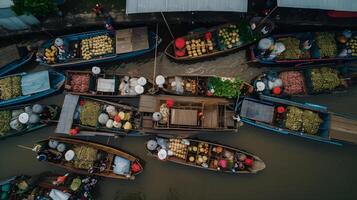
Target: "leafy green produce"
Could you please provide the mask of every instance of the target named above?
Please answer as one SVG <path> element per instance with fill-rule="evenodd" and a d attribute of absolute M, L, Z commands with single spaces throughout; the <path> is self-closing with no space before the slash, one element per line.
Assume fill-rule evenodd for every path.
<path fill-rule="evenodd" d="M 15 98 L 19 96 L 21 96 L 21 77 L 19 76 L 12 76 L 1 79 L 0 80 L 0 99 L 2 100 L 6 100 Z"/>
<path fill-rule="evenodd" d="M 97 127 L 98 118 L 100 114 L 101 110 L 101 108 L 100 104 L 92 101 L 85 101 L 84 105 L 81 106 L 80 117 L 80 121 L 82 125 L 86 125 L 95 127 L 96 125 Z"/>
<path fill-rule="evenodd" d="M 335 57 L 337 53 L 337 49 L 336 42 L 334 36 L 335 36 L 334 33 L 324 32 L 320 32 L 316 33 L 316 42 L 320 50 L 320 56 L 323 57 Z"/>
<path fill-rule="evenodd" d="M 214 94 L 212 95 L 216 96 L 229 98 L 238 97 L 240 94 L 240 88 L 243 82 L 239 77 L 234 78 L 233 80 L 231 79 L 224 79 L 217 77 L 213 77 L 209 79 L 209 84 L 214 90 Z"/>
<path fill-rule="evenodd" d="M 6 135 L 4 134 L 10 130 L 11 113 L 10 111 L 6 110 L 4 111 L 0 111 L 0 135 Z"/>
<path fill-rule="evenodd" d="M 299 108 L 292 106 L 288 106 L 287 109 L 285 124 L 285 127 L 291 130 L 296 131 L 301 131 L 308 134 L 314 134 L 318 133 L 319 128 L 321 124 L 323 121 L 320 117 L 318 113 L 308 110 L 303 110 Z"/>
<path fill-rule="evenodd" d="M 325 67 L 324 67 L 320 69 L 312 69 L 310 75 L 311 79 L 311 83 L 313 91 L 318 92 L 326 90 L 331 90 L 341 85 L 341 81 L 339 77 L 339 73 L 336 69 Z"/>
<path fill-rule="evenodd" d="M 284 60 L 285 59 L 299 59 L 302 54 L 302 52 L 300 49 L 300 40 L 296 38 L 292 37 L 288 37 L 284 38 L 280 38 L 277 42 L 282 42 L 285 46 L 286 50 L 279 55 L 278 54 L 278 59 Z"/>

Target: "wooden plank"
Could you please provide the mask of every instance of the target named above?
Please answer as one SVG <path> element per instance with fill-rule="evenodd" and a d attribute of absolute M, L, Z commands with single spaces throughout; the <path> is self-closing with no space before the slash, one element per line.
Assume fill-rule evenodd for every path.
<path fill-rule="evenodd" d="M 12 45 L 5 47 L 0 50 L 0 68 L 8 64 L 21 58 L 20 56 L 16 45 Z"/>
<path fill-rule="evenodd" d="M 74 114 L 79 98 L 79 97 L 80 96 L 76 95 L 67 94 L 65 97 L 61 112 L 60 116 L 56 129 L 56 133 L 68 134 L 72 126 Z"/>
<path fill-rule="evenodd" d="M 218 126 L 218 110 L 217 105 L 205 105 L 205 107 L 203 111 L 204 116 L 203 121 L 203 127 L 206 128 L 217 128 Z"/>
<path fill-rule="evenodd" d="M 147 27 L 136 27 L 138 28 L 133 28 L 127 29 L 117 30 L 115 35 L 116 45 L 116 53 L 119 54 L 142 50 L 147 49 L 149 48 L 148 33 Z"/>
<path fill-rule="evenodd" d="M 330 138 L 349 142 L 353 143 L 357 143 L 357 120 L 351 119 L 344 117 L 331 114 L 330 134 Z"/>
<path fill-rule="evenodd" d="M 197 126 L 197 110 L 193 110 L 177 109 L 172 109 L 171 112 L 171 124 L 179 125 L 196 126 Z"/>
<path fill-rule="evenodd" d="M 139 107 L 139 112 L 147 112 L 152 113 L 158 111 L 157 108 L 157 100 L 156 96 L 146 95 L 142 95 L 140 96 Z"/>

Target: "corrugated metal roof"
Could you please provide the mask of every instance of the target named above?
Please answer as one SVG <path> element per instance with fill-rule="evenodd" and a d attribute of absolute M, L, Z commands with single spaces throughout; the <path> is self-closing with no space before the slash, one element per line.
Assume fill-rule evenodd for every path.
<path fill-rule="evenodd" d="M 126 14 L 140 13 L 163 12 L 172 12 L 193 11 L 212 11 L 235 12 L 247 12 L 248 0 L 126 0 Z"/>
<path fill-rule="evenodd" d="M 349 11 L 357 11 L 357 0 L 278 0 L 277 2 L 279 7 L 288 7 L 299 8 L 318 9 L 330 10 Z"/>
<path fill-rule="evenodd" d="M 13 5 L 13 1 L 11 0 L 0 0 L 0 8 L 8 8 L 12 6 Z"/>

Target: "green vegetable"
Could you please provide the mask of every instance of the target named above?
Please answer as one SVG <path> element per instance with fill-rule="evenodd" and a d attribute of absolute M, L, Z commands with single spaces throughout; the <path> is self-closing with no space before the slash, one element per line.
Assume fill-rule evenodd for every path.
<path fill-rule="evenodd" d="M 287 37 L 285 38 L 281 38 L 276 42 L 280 42 L 284 44 L 286 49 L 286 50 L 279 55 L 278 54 L 278 59 L 282 60 L 287 59 L 298 59 L 302 56 L 302 52 L 300 49 L 300 40 L 296 38 L 292 37 Z"/>
<path fill-rule="evenodd" d="M 21 77 L 19 76 L 12 76 L 1 79 L 0 80 L 0 99 L 2 100 L 6 100 L 15 98 L 19 96 L 21 96 Z"/>
<path fill-rule="evenodd" d="M 285 127 L 291 130 L 296 131 L 301 131 L 308 134 L 314 134 L 318 133 L 319 128 L 321 124 L 323 121 L 320 117 L 318 113 L 308 110 L 303 110 L 299 108 L 292 106 L 288 106 L 287 109 L 285 124 Z"/>
<path fill-rule="evenodd" d="M 325 67 L 324 67 L 320 69 L 312 69 L 310 74 L 311 78 L 311 83 L 313 91 L 318 92 L 326 90 L 331 90 L 341 85 L 341 81 L 339 77 L 339 73 L 336 69 Z"/>
<path fill-rule="evenodd" d="M 214 96 L 224 97 L 231 98 L 238 97 L 240 94 L 241 93 L 240 88 L 243 82 L 239 77 L 234 78 L 233 80 L 229 79 L 224 80 L 221 78 L 217 77 L 213 77 L 209 79 L 209 84 L 214 90 Z"/>
<path fill-rule="evenodd" d="M 10 130 L 11 113 L 11 111 L 6 110 L 4 111 L 0 111 L 0 134 L 1 136 L 6 135 L 4 134 Z"/>
<path fill-rule="evenodd" d="M 99 103 L 91 101 L 85 101 L 84 105 L 81 106 L 80 117 L 80 121 L 82 125 L 86 125 L 95 127 L 96 125 L 97 127 L 98 118 L 100 114 L 101 110 L 101 107 Z"/>
<path fill-rule="evenodd" d="M 325 57 L 335 57 L 337 53 L 337 49 L 336 42 L 334 36 L 335 36 L 334 33 L 324 32 L 319 32 L 317 33 L 316 34 L 316 43 L 320 50 L 320 55 L 322 58 Z"/>

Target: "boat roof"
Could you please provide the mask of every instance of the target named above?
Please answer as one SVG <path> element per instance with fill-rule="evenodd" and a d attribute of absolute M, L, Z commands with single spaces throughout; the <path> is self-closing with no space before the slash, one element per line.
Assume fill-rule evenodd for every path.
<path fill-rule="evenodd" d="M 56 133 L 68 134 L 70 130 L 72 127 L 73 120 L 75 109 L 76 109 L 79 98 L 79 96 L 77 95 L 67 94 L 65 97 L 61 112 L 60 116 L 56 129 Z"/>
<path fill-rule="evenodd" d="M 357 11 L 357 1 L 355 0 L 327 0 L 329 1 L 323 0 L 295 0 L 278 0 L 277 3 L 278 7 L 287 7 L 296 8 L 317 9 L 330 10 L 347 11 Z"/>
<path fill-rule="evenodd" d="M 203 11 L 210 11 L 233 12 L 247 12 L 248 8 L 248 0 L 219 0 L 221 1 L 213 0 L 181 0 L 177 1 L 165 0 L 149 0 L 151 1 L 143 0 L 126 0 L 126 14 L 148 13 L 157 12 L 180 12 Z"/>
<path fill-rule="evenodd" d="M 127 29 L 117 30 L 115 34 L 116 42 L 116 53 L 119 54 L 148 49 L 149 47 L 148 32 L 147 27 L 138 27 L 134 28 L 131 28 Z"/>
<path fill-rule="evenodd" d="M 271 123 L 273 122 L 274 116 L 274 106 L 261 103 L 255 101 L 247 100 L 249 99 L 244 99 L 242 105 L 240 113 L 241 117 L 243 117 L 251 119 L 262 122 Z"/>
<path fill-rule="evenodd" d="M 39 72 L 31 73 L 23 75 L 21 81 L 22 94 L 25 96 L 26 95 L 28 95 L 45 91 L 50 89 L 51 88 L 50 84 L 49 71 L 41 71 Z"/>
<path fill-rule="evenodd" d="M 16 45 L 11 45 L 6 47 L 5 47 L 1 49 L 0 60 L 0 68 L 4 66 L 21 58 L 20 56 Z"/>

